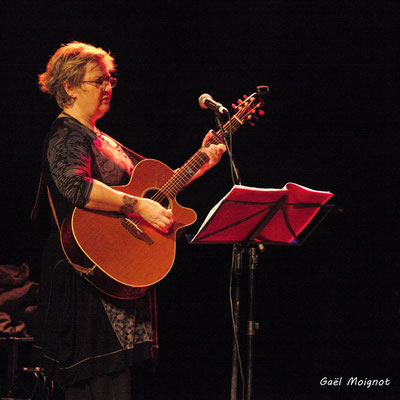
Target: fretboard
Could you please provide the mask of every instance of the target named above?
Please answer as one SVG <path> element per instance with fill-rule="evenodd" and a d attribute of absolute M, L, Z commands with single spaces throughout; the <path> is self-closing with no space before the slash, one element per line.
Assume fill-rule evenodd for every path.
<path fill-rule="evenodd" d="M 209 161 L 208 156 L 201 150 L 208 147 L 213 144 L 225 143 L 222 137 L 223 134 L 220 128 L 212 138 L 187 161 L 177 170 L 174 174 L 162 187 L 160 191 L 169 197 L 174 198 L 197 172 L 201 169 L 201 167 Z M 223 131 L 227 132 L 231 129 L 233 134 L 244 123 L 239 119 L 240 110 L 228 121 L 223 126 Z"/>

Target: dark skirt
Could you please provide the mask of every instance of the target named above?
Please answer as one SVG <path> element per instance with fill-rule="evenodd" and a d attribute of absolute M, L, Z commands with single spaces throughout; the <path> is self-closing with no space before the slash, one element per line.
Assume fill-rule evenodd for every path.
<path fill-rule="evenodd" d="M 104 308 L 100 292 L 95 289 L 72 268 L 65 258 L 60 245 L 58 234 L 53 234 L 48 241 L 44 252 L 40 290 L 39 321 L 41 325 L 35 334 L 34 357 L 36 363 L 43 367 L 48 379 L 53 379 L 63 388 L 75 385 L 80 382 L 96 377 L 124 370 L 143 360 L 153 359 L 155 349 L 152 340 L 136 344 L 133 348 L 124 348 L 117 336 Z M 142 310 L 141 318 L 151 318 L 149 309 Z M 114 299 L 119 307 L 124 307 L 127 301 Z M 136 301 L 146 306 L 146 299 L 142 298 Z"/>
<path fill-rule="evenodd" d="M 152 365 L 148 362 L 142 362 L 134 368 L 130 368 L 110 374 L 95 377 L 89 380 L 83 381 L 67 389 L 65 393 L 65 400 L 150 400 L 156 398 L 155 381 Z"/>

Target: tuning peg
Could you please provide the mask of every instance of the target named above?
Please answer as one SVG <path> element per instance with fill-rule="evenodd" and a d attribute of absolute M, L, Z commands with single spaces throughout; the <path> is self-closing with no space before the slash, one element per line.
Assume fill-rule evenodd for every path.
<path fill-rule="evenodd" d="M 265 111 L 261 109 L 259 110 L 258 111 L 259 115 L 261 115 L 261 116 L 265 114 Z"/>
<path fill-rule="evenodd" d="M 247 95 L 243 95 L 243 97 L 245 100 L 249 97 Z"/>
<path fill-rule="evenodd" d="M 237 107 L 236 104 L 232 103 L 232 105 L 231 105 L 234 110 L 236 110 Z"/>
<path fill-rule="evenodd" d="M 244 102 L 240 99 L 237 100 L 238 105 L 242 104 Z"/>

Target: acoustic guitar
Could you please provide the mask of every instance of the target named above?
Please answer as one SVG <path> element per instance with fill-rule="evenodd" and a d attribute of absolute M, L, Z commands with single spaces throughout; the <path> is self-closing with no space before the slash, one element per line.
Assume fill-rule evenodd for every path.
<path fill-rule="evenodd" d="M 64 252 L 71 265 L 99 290 L 110 296 L 123 299 L 134 299 L 143 296 L 151 286 L 163 279 L 173 267 L 176 248 L 175 244 L 177 231 L 194 223 L 197 217 L 195 211 L 181 206 L 176 200 L 176 196 L 196 172 L 207 162 L 208 158 L 201 148 L 175 172 L 163 163 L 153 159 L 145 159 L 136 165 L 127 185 L 112 187 L 117 190 L 134 196 L 150 198 L 158 202 L 168 209 L 172 209 L 175 221 L 167 233 L 159 232 L 137 215 L 127 215 L 114 212 L 106 212 L 75 208 L 70 216 L 64 220 L 61 229 L 61 241 Z M 264 103 L 262 97 L 267 87 L 259 86 L 256 93 L 239 101 L 233 116 L 214 135 L 204 146 L 223 143 L 223 132 L 234 132 L 248 121 L 254 125 L 253 118 L 263 114 L 262 107 Z"/>

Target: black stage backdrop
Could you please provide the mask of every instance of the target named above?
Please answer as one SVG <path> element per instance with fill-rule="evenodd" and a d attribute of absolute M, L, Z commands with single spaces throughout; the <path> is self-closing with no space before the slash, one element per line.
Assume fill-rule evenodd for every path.
<path fill-rule="evenodd" d="M 142 155 L 160 160 L 175 169 L 199 148 L 203 135 L 215 125 L 213 113 L 199 108 L 197 98 L 205 91 L 228 107 L 241 96 L 254 92 L 257 85 L 268 85 L 271 91 L 266 104 L 266 115 L 253 127 L 244 127 L 234 136 L 234 155 L 246 186 L 280 188 L 290 181 L 315 189 L 333 191 L 336 208 L 302 247 L 268 247 L 261 257 L 257 273 L 256 312 L 260 328 L 256 336 L 254 399 L 344 399 L 397 399 L 400 391 L 399 360 L 399 279 L 396 237 L 398 167 L 396 138 L 399 83 L 399 9 L 396 2 L 378 1 L 366 7 L 365 2 L 293 2 L 275 1 L 185 2 L 184 1 L 91 3 L 72 1 L 47 7 L 29 2 L 3 2 L 1 13 L 2 101 L 1 160 L 2 264 L 29 263 L 33 279 L 38 279 L 40 248 L 46 224 L 31 225 L 29 216 L 37 187 L 42 140 L 58 110 L 56 104 L 38 90 L 36 79 L 59 44 L 78 39 L 110 50 L 118 63 L 118 86 L 114 89 L 111 109 L 98 124 L 100 128 Z M 189 246 L 183 237 L 177 243 L 177 258 L 171 273 L 158 285 L 160 350 L 158 382 L 159 399 L 220 399 L 229 397 L 232 340 L 228 296 L 231 249 L 229 245 Z M 210 209 L 232 186 L 226 155 L 223 161 L 179 196 L 180 204 L 196 209 L 200 219 L 188 232 L 194 233 Z M 390 386 L 368 387 L 368 379 L 390 380 Z M 342 377 L 341 386 L 322 385 L 324 376 L 331 380 Z M 362 380 L 364 386 L 346 386 L 352 376 Z M 245 316 L 246 298 L 242 299 L 243 320 Z M 246 273 L 243 278 L 243 296 L 246 292 Z"/>

